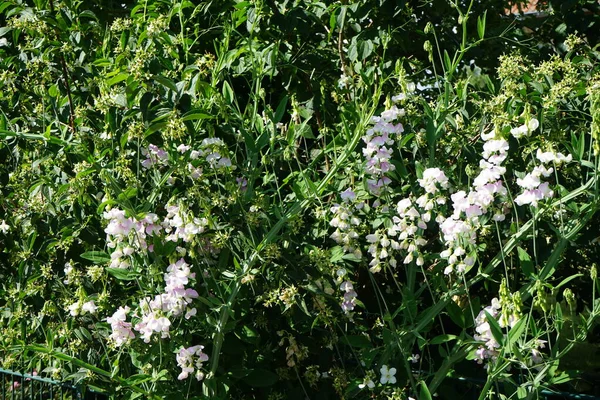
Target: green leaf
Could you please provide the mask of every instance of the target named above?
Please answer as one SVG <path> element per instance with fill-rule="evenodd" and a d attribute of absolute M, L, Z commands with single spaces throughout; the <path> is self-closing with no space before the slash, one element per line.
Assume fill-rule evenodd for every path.
<path fill-rule="evenodd" d="M 449 334 L 443 334 L 438 336 L 437 336 L 430 341 L 431 342 L 429 343 L 434 345 L 444 343 L 449 341 L 458 339 L 458 336 Z"/>
<path fill-rule="evenodd" d="M 279 379 L 278 375 L 268 370 L 264 369 L 253 369 L 243 380 L 249 385 L 255 387 L 266 387 L 274 385 Z"/>
<path fill-rule="evenodd" d="M 483 40 L 485 35 L 486 22 L 487 10 L 486 10 L 482 16 L 478 16 L 477 23 L 477 28 L 479 39 Z"/>
<path fill-rule="evenodd" d="M 234 94 L 233 90 L 227 81 L 224 81 L 223 84 L 222 93 L 224 98 L 228 104 L 232 104 L 234 99 Z"/>
<path fill-rule="evenodd" d="M 347 335 L 342 338 L 341 337 L 341 342 L 345 343 L 353 347 L 360 348 L 372 348 L 373 346 L 368 337 L 367 337 L 363 335 Z"/>
<path fill-rule="evenodd" d="M 54 84 L 49 87 L 48 92 L 49 96 L 54 98 L 58 96 L 59 93 L 58 88 L 56 84 Z"/>
<path fill-rule="evenodd" d="M 447 50 L 444 50 L 444 56 L 443 54 L 445 68 L 447 73 L 452 73 L 452 63 L 448 53 Z"/>
<path fill-rule="evenodd" d="M 280 122 L 283 117 L 284 113 L 286 109 L 289 97 L 285 95 L 278 105 L 272 122 L 276 124 Z"/>
<path fill-rule="evenodd" d="M 530 257 L 526 251 L 522 248 L 521 247 L 517 247 L 518 255 L 523 273 L 528 277 L 529 277 L 533 276 L 534 272 L 534 268 L 533 263 Z"/>
<path fill-rule="evenodd" d="M 169 89 L 175 92 L 178 92 L 176 84 L 170 79 L 161 75 L 157 75 L 153 77 L 154 80 Z"/>
<path fill-rule="evenodd" d="M 462 309 L 453 301 L 451 301 L 446 307 L 448 314 L 454 323 L 456 323 L 459 327 L 464 328 L 466 327 L 466 323 L 464 314 Z"/>
<path fill-rule="evenodd" d="M 526 318 L 521 318 L 511 329 L 508 334 L 506 346 L 510 351 L 513 345 L 519 340 L 525 329 L 527 327 Z"/>
<path fill-rule="evenodd" d="M 129 385 L 137 385 L 141 383 L 146 382 L 152 379 L 152 375 L 140 374 L 135 374 L 126 379 L 125 382 Z"/>
<path fill-rule="evenodd" d="M 420 393 L 419 400 L 432 400 L 432 396 L 427 385 L 424 381 L 421 381 L 420 384 Z"/>
<path fill-rule="evenodd" d="M 214 118 L 210 115 L 202 112 L 200 112 L 197 110 L 191 110 L 183 115 L 182 117 L 182 121 L 189 121 L 206 119 L 210 119 Z"/>
<path fill-rule="evenodd" d="M 577 278 L 583 276 L 583 274 L 576 274 L 566 278 L 559 283 L 554 289 L 556 290 L 565 285 L 572 280 Z"/>
<path fill-rule="evenodd" d="M 122 81 L 126 80 L 129 76 L 129 74 L 125 72 L 121 72 L 107 80 L 106 84 L 108 85 L 106 86 L 111 86 Z"/>
<path fill-rule="evenodd" d="M 135 280 L 136 278 L 139 274 L 134 273 L 134 272 L 127 269 L 117 268 L 106 268 L 106 271 L 111 275 L 118 280 L 124 280 L 126 281 Z"/>
<path fill-rule="evenodd" d="M 111 260 L 110 256 L 106 253 L 101 251 L 91 251 L 83 253 L 79 256 L 92 262 L 98 264 L 102 264 L 110 262 Z"/>
<path fill-rule="evenodd" d="M 372 53 L 374 49 L 373 41 L 369 40 L 365 40 L 363 41 L 358 42 L 358 55 L 362 61 L 369 57 Z"/>
<path fill-rule="evenodd" d="M 502 346 L 504 341 L 504 335 L 496 319 L 492 316 L 486 311 L 484 310 L 486 317 L 486 319 L 490 327 L 491 332 L 495 340 Z"/>

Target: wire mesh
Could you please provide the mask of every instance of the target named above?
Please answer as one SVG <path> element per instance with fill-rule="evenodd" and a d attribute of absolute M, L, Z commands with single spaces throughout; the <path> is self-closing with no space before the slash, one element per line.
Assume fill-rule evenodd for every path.
<path fill-rule="evenodd" d="M 84 390 L 84 387 L 37 376 L 8 370 L 0 369 L 0 400 L 107 400 L 106 395 L 89 390 Z"/>

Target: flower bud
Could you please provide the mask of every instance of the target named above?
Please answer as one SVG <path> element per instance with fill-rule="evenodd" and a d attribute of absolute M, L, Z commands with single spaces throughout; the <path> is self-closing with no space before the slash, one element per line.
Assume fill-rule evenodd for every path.
<path fill-rule="evenodd" d="M 433 24 L 430 22 L 428 22 L 424 30 L 425 34 L 428 34 L 433 33 L 434 29 Z"/>

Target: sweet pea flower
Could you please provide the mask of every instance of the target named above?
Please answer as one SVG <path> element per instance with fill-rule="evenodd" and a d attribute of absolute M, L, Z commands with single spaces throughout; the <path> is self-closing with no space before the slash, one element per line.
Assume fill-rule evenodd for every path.
<path fill-rule="evenodd" d="M 9 232 L 10 228 L 10 226 L 3 220 L 1 220 L 0 226 L 0 230 L 3 234 L 7 234 Z"/>

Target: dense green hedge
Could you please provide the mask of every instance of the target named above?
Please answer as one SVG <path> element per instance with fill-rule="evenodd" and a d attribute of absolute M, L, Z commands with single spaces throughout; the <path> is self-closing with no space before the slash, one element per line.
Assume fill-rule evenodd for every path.
<path fill-rule="evenodd" d="M 81 2 L 83 1 L 0 1 L 0 217 L 0 367 L 86 384 L 115 398 L 328 398 L 453 399 L 475 392 L 479 397 L 533 399 L 546 389 L 598 394 L 598 337 L 597 262 L 600 258 L 598 163 L 600 132 L 600 81 L 596 23 L 600 15 L 596 1 L 546 2 L 547 13 L 508 14 L 512 2 L 498 1 L 190 1 Z M 482 384 L 456 385 L 458 377 L 472 378 Z"/>

